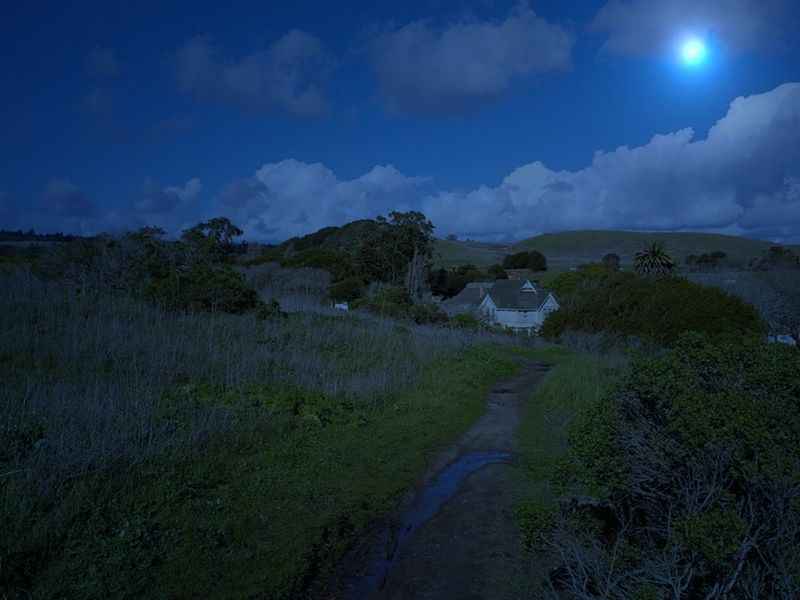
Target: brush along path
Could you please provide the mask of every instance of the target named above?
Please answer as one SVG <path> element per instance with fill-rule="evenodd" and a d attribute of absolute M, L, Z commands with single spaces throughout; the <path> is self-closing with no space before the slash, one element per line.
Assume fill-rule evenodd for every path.
<path fill-rule="evenodd" d="M 522 402 L 528 400 L 549 366 L 539 362 L 526 362 L 517 376 L 497 383 L 488 398 L 486 412 L 458 442 L 438 457 L 389 527 L 369 540 L 372 550 L 365 552 L 356 550 L 347 561 L 344 589 L 338 597 L 363 598 L 382 600 L 452 598 L 467 599 L 512 597 L 513 572 L 522 562 L 518 530 L 514 515 L 514 475 L 508 463 L 513 463 L 516 448 L 515 431 L 519 422 Z"/>

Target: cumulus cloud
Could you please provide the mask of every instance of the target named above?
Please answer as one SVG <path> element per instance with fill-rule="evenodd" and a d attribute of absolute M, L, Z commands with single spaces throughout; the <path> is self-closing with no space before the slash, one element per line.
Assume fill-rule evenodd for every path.
<path fill-rule="evenodd" d="M 60 217 L 72 218 L 93 217 L 96 213 L 96 208 L 92 202 L 79 187 L 67 180 L 52 180 L 47 184 L 43 196 L 43 209 Z"/>
<path fill-rule="evenodd" d="M 732 51 L 737 52 L 775 46 L 785 34 L 792 32 L 797 24 L 797 11 L 792 0 L 713 0 L 702 2 L 695 0 L 609 0 L 599 11 L 590 25 L 591 30 L 609 35 L 603 49 L 614 53 L 626 55 L 643 55 L 665 53 L 680 37 L 688 35 L 711 36 Z"/>
<path fill-rule="evenodd" d="M 361 218 L 371 218 L 392 210 L 410 210 L 423 194 L 432 191 L 429 178 L 405 176 L 392 166 L 377 166 L 358 178 L 342 181 L 330 169 L 319 163 L 310 164 L 291 159 L 264 165 L 251 177 L 235 181 L 225 187 L 218 197 L 220 208 L 234 219 L 251 239 L 282 240 L 292 236 L 305 234 L 326 226 L 343 224 Z"/>
<path fill-rule="evenodd" d="M 137 211 L 153 214 L 163 214 L 172 212 L 178 208 L 185 206 L 197 197 L 202 190 L 202 185 L 199 179 L 195 178 L 191 179 L 183 186 L 171 186 L 162 188 L 159 184 L 149 177 L 145 180 L 142 199 L 134 205 Z"/>
<path fill-rule="evenodd" d="M 431 219 L 449 230 L 487 239 L 520 238 L 543 232 L 580 228 L 729 230 L 757 237 L 785 236 L 787 229 L 797 233 L 800 223 L 800 195 L 797 182 L 800 177 L 800 83 L 789 83 L 763 94 L 737 98 L 731 104 L 726 115 L 713 126 L 705 139 L 696 139 L 691 128 L 655 137 L 646 145 L 635 148 L 621 147 L 611 152 L 596 152 L 590 166 L 578 171 L 553 171 L 538 161 L 516 169 L 495 188 L 483 187 L 461 195 L 443 192 L 423 200 L 423 208 Z"/>
<path fill-rule="evenodd" d="M 554 171 L 539 161 L 518 167 L 494 187 L 482 186 L 464 193 L 436 189 L 430 179 L 407 176 L 391 166 L 378 166 L 356 179 L 342 180 L 326 166 L 290 160 L 263 165 L 253 176 L 233 182 L 218 195 L 216 209 L 230 216 L 245 229 L 248 238 L 275 241 L 361 218 L 369 218 L 395 210 L 421 210 L 436 224 L 438 235 L 455 233 L 489 241 L 508 241 L 553 231 L 577 229 L 617 229 L 713 231 L 800 243 L 800 83 L 789 83 L 763 94 L 737 98 L 704 139 L 697 139 L 691 128 L 655 136 L 644 146 L 596 152 L 590 165 L 578 171 Z"/>
<path fill-rule="evenodd" d="M 107 48 L 95 47 L 87 56 L 85 60 L 85 68 L 88 74 L 93 77 L 117 77 L 120 73 L 120 66 L 113 49 Z"/>
<path fill-rule="evenodd" d="M 323 89 L 332 67 L 332 61 L 318 38 L 302 31 L 291 30 L 264 50 L 236 59 L 223 59 L 207 35 L 192 38 L 177 51 L 175 61 L 178 82 L 181 89 L 198 97 L 233 104 L 256 113 L 280 111 L 303 117 L 320 115 L 327 109 Z"/>
<path fill-rule="evenodd" d="M 428 21 L 413 22 L 401 28 L 378 35 L 373 41 L 371 49 L 372 60 L 382 92 L 390 109 L 403 112 L 434 115 L 466 112 L 498 97 L 510 87 L 514 79 L 569 67 L 573 38 L 568 31 L 539 17 L 524 3 L 519 3 L 504 21 L 462 20 L 437 29 Z"/>

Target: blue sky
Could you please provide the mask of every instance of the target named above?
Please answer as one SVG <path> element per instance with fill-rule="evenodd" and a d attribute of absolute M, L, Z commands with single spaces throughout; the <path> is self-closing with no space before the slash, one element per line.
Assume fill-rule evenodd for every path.
<path fill-rule="evenodd" d="M 554 230 L 593 228 L 716 231 L 796 243 L 800 237 L 800 46 L 791 34 L 799 24 L 800 8 L 790 0 L 421 1 L 412 3 L 196 2 L 189 12 L 183 2 L 83 2 L 77 7 L 45 2 L 3 8 L 0 17 L 0 84 L 4 90 L 0 124 L 0 227 L 92 233 L 156 224 L 172 232 L 212 216 L 226 215 L 243 227 L 251 240 L 273 241 L 396 209 L 421 209 L 433 219 L 439 233 L 489 240 L 511 240 Z M 709 57 L 692 67 L 679 61 L 679 44 L 690 35 L 705 41 Z"/>

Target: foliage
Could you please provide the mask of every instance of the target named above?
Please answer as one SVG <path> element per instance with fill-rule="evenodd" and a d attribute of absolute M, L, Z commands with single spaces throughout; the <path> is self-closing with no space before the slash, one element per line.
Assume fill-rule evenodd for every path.
<path fill-rule="evenodd" d="M 664 345 L 672 344 L 685 331 L 703 332 L 716 337 L 722 336 L 739 337 L 751 336 L 764 337 L 767 328 L 754 307 L 720 290 L 698 285 L 681 278 L 669 277 L 654 279 L 641 277 L 629 272 L 605 272 L 601 274 L 579 273 L 572 272 L 559 276 L 552 287 L 560 294 L 561 309 L 548 315 L 543 324 L 542 333 L 546 338 L 556 339 L 567 329 L 592 333 L 605 331 L 625 336 L 635 336 Z"/>
<path fill-rule="evenodd" d="M 717 250 L 709 253 L 703 253 L 699 255 L 691 254 L 687 255 L 685 259 L 685 265 L 691 269 L 697 269 L 716 268 L 722 265 L 723 261 L 728 256 L 725 252 Z"/>
<path fill-rule="evenodd" d="M 642 250 L 636 253 L 634 257 L 634 268 L 637 273 L 641 275 L 651 275 L 660 276 L 671 273 L 675 267 L 673 259 L 665 252 L 663 244 L 657 242 L 653 242 Z"/>
<path fill-rule="evenodd" d="M 482 323 L 473 315 L 468 313 L 463 313 L 456 315 L 450 319 L 450 324 L 455 327 L 466 329 L 478 329 Z"/>
<path fill-rule="evenodd" d="M 506 256 L 502 265 L 506 269 L 530 269 L 534 271 L 543 271 L 547 270 L 547 264 L 546 257 L 541 253 L 536 250 L 532 250 L 527 252 L 523 251 Z"/>
<path fill-rule="evenodd" d="M 224 262 L 233 256 L 235 250 L 233 240 L 242 235 L 243 231 L 233 224 L 229 219 L 222 217 L 217 217 L 206 222 L 202 222 L 182 232 L 181 240 L 189 247 L 192 262 L 206 262 L 215 263 Z M 163 235 L 163 231 L 156 229 L 155 231 Z"/>
<path fill-rule="evenodd" d="M 410 318 L 417 324 L 431 324 L 444 323 L 448 321 L 448 317 L 446 313 L 441 310 L 438 305 L 431 303 L 420 303 L 412 306 L 409 311 Z"/>
<path fill-rule="evenodd" d="M 353 276 L 342 280 L 332 285 L 329 289 L 329 294 L 332 299 L 339 301 L 353 301 L 359 298 L 363 295 L 364 287 L 364 282 L 359 276 Z"/>
<path fill-rule="evenodd" d="M 620 258 L 618 254 L 612 253 L 608 253 L 603 256 L 601 263 L 608 269 L 612 271 L 618 271 L 620 267 Z"/>
<path fill-rule="evenodd" d="M 355 275 L 355 268 L 352 258 L 346 252 L 334 250 L 322 247 L 312 247 L 292 255 L 280 261 L 281 267 L 296 268 L 308 267 L 325 269 L 331 274 L 333 281 L 340 282 L 346 279 L 358 280 L 359 276 Z"/>
<path fill-rule="evenodd" d="M 288 315 L 281 310 L 280 304 L 277 300 L 273 299 L 268 302 L 262 303 L 255 312 L 257 321 L 262 321 L 278 317 L 285 317 Z"/>
<path fill-rule="evenodd" d="M 446 270 L 442 268 L 435 270 L 430 273 L 428 283 L 433 294 L 448 298 L 455 296 L 463 290 L 468 283 L 482 281 L 492 280 L 495 278 L 480 270 L 474 265 L 468 264 Z"/>
<path fill-rule="evenodd" d="M 781 246 L 771 246 L 763 256 L 752 260 L 749 265 L 751 269 L 765 271 L 775 269 L 796 269 L 800 268 L 800 258 L 791 249 Z"/>
<path fill-rule="evenodd" d="M 504 279 L 508 279 L 508 275 L 502 265 L 496 264 L 491 266 L 487 269 L 487 273 L 491 279 L 497 280 Z"/>
<path fill-rule="evenodd" d="M 569 488 L 587 490 L 595 497 L 563 505 L 560 517 L 548 537 L 548 548 L 561 550 L 559 566 L 567 575 L 558 581 L 570 591 L 593 589 L 586 598 L 627 598 L 642 587 L 655 586 L 661 594 L 673 589 L 678 597 L 729 598 L 793 598 L 800 581 L 800 559 L 796 552 L 800 539 L 800 459 L 795 442 L 800 434 L 800 380 L 800 353 L 793 349 L 750 339 L 715 342 L 699 333 L 683 334 L 670 352 L 657 357 L 637 356 L 622 378 L 571 426 L 569 459 L 561 475 Z M 602 536 L 588 538 L 571 524 L 570 515 L 596 510 L 603 505 L 606 511 Z M 627 548 L 636 549 L 622 562 L 614 558 Z"/>

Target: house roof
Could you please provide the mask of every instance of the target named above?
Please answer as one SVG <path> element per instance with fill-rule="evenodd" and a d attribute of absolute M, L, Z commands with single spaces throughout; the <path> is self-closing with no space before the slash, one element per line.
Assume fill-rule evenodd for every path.
<path fill-rule="evenodd" d="M 490 289 L 496 282 L 473 282 L 467 284 L 465 288 L 455 296 L 442 302 L 441 305 L 442 309 L 449 314 L 453 314 L 459 312 L 465 312 L 476 309 L 482 301 L 485 295 L 481 293 L 482 289 Z"/>
<path fill-rule="evenodd" d="M 533 286 L 535 291 L 524 291 L 526 280 L 498 280 L 492 288 L 487 291 L 487 295 L 489 295 L 498 309 L 537 310 L 542 306 L 551 292 L 538 286 Z"/>

